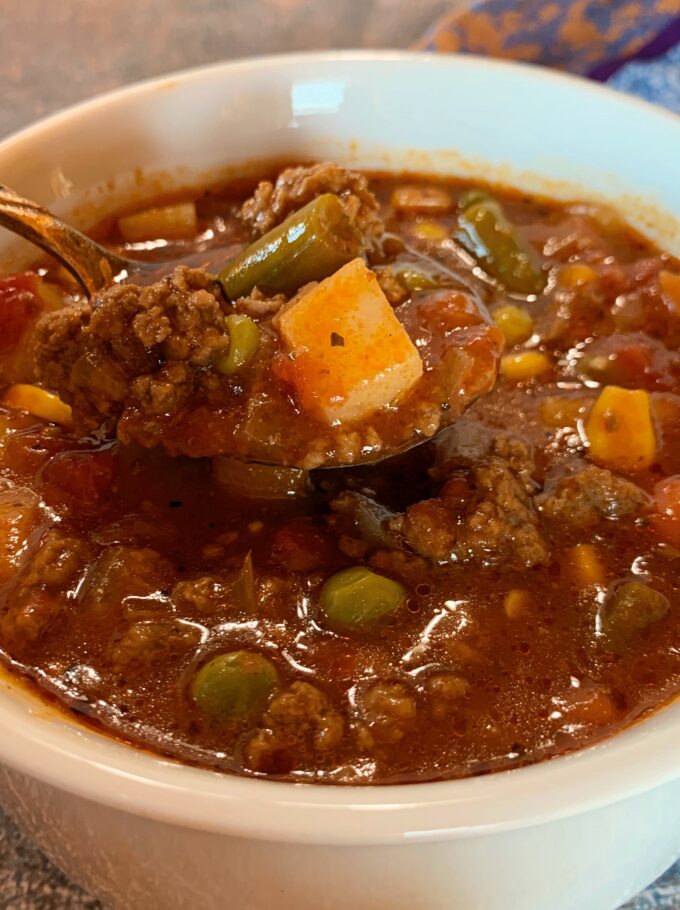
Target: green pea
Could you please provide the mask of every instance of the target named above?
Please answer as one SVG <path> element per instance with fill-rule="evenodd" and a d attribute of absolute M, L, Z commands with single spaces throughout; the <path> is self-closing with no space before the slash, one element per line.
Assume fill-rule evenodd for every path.
<path fill-rule="evenodd" d="M 229 348 L 226 354 L 220 358 L 216 365 L 217 370 L 226 375 L 231 375 L 239 370 L 252 360 L 258 348 L 260 337 L 259 327 L 250 317 L 238 314 L 231 314 L 226 319 L 230 340 Z"/>
<path fill-rule="evenodd" d="M 377 574 L 366 568 L 358 566 L 343 570 L 330 577 L 323 585 L 320 596 L 320 611 L 331 626 L 343 631 L 361 631 L 370 629 L 382 619 L 394 613 L 406 600 L 406 592 L 402 585 L 391 579 Z"/>
<path fill-rule="evenodd" d="M 648 626 L 662 619 L 670 609 L 669 601 L 663 594 L 638 581 L 629 581 L 617 586 L 604 605 L 601 616 L 602 631 L 611 649 L 615 651 L 620 650 L 630 643 L 636 634 Z"/>
<path fill-rule="evenodd" d="M 200 668 L 191 682 L 190 693 L 198 708 L 206 715 L 215 720 L 236 720 L 260 715 L 264 710 L 272 694 L 278 687 L 278 675 L 275 667 L 268 659 L 257 653 L 244 650 L 238 650 L 214 657 Z"/>

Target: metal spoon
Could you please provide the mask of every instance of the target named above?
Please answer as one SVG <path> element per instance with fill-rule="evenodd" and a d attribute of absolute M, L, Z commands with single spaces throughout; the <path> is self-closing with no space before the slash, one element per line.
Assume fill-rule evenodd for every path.
<path fill-rule="evenodd" d="M 128 260 L 104 248 L 74 228 L 60 220 L 43 206 L 20 195 L 8 187 L 0 184 L 0 225 L 21 236 L 55 257 L 71 272 L 90 296 L 112 283 L 157 268 L 156 264 Z"/>
<path fill-rule="evenodd" d="M 42 205 L 24 197 L 5 185 L 0 184 L 0 225 L 23 237 L 60 261 L 64 266 L 79 282 L 90 297 L 115 282 L 130 281 L 140 285 L 149 285 L 163 277 L 169 270 L 182 263 L 194 267 L 207 267 L 215 258 L 222 264 L 242 248 L 240 244 L 224 246 L 212 250 L 212 257 L 208 250 L 198 251 L 194 249 L 189 255 L 169 261 L 128 259 L 107 249 L 73 227 L 62 221 Z"/>
<path fill-rule="evenodd" d="M 0 225 L 18 234 L 56 258 L 78 281 L 90 297 L 114 283 L 129 281 L 142 285 L 149 285 L 161 279 L 169 270 L 181 263 L 204 268 L 214 264 L 217 256 L 222 264 L 241 249 L 241 245 L 226 245 L 192 252 L 187 256 L 166 261 L 146 261 L 126 258 L 107 249 L 55 216 L 43 206 L 0 184 Z M 453 279 L 475 298 L 477 306 L 485 313 L 485 307 L 478 290 L 461 272 L 415 249 L 407 248 L 409 255 Z M 412 437 L 379 454 L 365 453 L 351 464 L 370 464 L 405 451 L 426 441 L 428 437 L 416 432 Z M 278 462 L 258 451 L 251 459 L 246 454 L 238 456 L 242 460 L 277 466 Z M 452 421 L 443 419 L 440 432 Z M 324 467 L 343 466 L 332 462 Z"/>

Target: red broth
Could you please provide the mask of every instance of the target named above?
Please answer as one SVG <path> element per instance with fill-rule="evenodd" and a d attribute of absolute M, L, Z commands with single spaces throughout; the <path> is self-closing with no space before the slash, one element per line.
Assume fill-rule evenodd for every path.
<path fill-rule="evenodd" d="M 129 742 L 182 760 L 240 774 L 327 783 L 396 783 L 468 776 L 542 760 L 578 748 L 622 729 L 677 693 L 680 686 L 680 361 L 680 265 L 600 206 L 558 204 L 497 187 L 471 198 L 469 185 L 417 176 L 369 175 L 387 241 L 365 256 L 396 308 L 407 307 L 412 337 L 424 323 L 454 333 L 462 310 L 450 308 L 451 293 L 481 300 L 507 339 L 498 380 L 451 428 L 410 452 L 373 466 L 277 475 L 257 466 L 170 453 L 164 432 L 152 441 L 127 439 L 111 419 L 80 433 L 19 408 L 15 384 L 36 382 L 31 355 L 45 337 L 35 323 L 44 313 L 82 305 L 78 290 L 54 267 L 0 280 L 0 376 L 7 405 L 0 412 L 0 642 L 6 661 L 61 703 Z M 253 187 L 243 183 L 198 194 L 193 236 L 168 239 L 165 255 L 204 249 L 209 232 L 228 249 L 252 236 L 240 212 Z M 490 216 L 504 240 L 493 252 L 483 245 Z M 115 219 L 104 230 L 107 244 L 127 249 Z M 153 258 L 152 244 L 135 241 L 134 251 Z M 474 245 L 464 229 L 478 226 Z"/>

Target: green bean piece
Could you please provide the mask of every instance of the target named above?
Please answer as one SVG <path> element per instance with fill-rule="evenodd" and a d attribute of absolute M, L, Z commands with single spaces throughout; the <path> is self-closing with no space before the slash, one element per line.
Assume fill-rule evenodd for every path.
<path fill-rule="evenodd" d="M 629 581 L 617 586 L 604 605 L 601 617 L 602 631 L 610 648 L 615 651 L 621 650 L 627 646 L 637 633 L 666 616 L 670 608 L 668 599 L 660 592 L 641 582 Z"/>
<path fill-rule="evenodd" d="M 545 287 L 546 278 L 535 250 L 521 237 L 505 215 L 499 202 L 481 191 L 471 191 L 461 199 L 461 209 L 458 216 L 459 229 L 456 235 L 458 242 L 479 262 L 489 275 L 504 285 L 509 292 L 525 295 L 540 294 Z"/>
<path fill-rule="evenodd" d="M 222 356 L 216 364 L 216 368 L 221 374 L 230 375 L 238 371 L 252 360 L 259 345 L 260 331 L 256 322 L 246 315 L 232 314 L 226 317 L 226 322 L 230 340 L 230 344 L 226 354 Z"/>
<path fill-rule="evenodd" d="M 435 289 L 440 286 L 436 279 L 424 272 L 410 266 L 395 267 L 395 272 L 403 284 L 411 294 L 419 291 Z"/>
<path fill-rule="evenodd" d="M 370 630 L 381 620 L 394 613 L 406 601 L 406 592 L 402 585 L 391 579 L 377 574 L 366 568 L 358 566 L 343 570 L 330 577 L 323 585 L 320 596 L 320 611 L 331 626 L 339 630 L 348 632 Z"/>
<path fill-rule="evenodd" d="M 485 203 L 494 201 L 493 197 L 485 190 L 478 188 L 472 188 L 462 193 L 458 202 L 458 211 L 464 211 L 471 206 L 481 202 Z"/>
<path fill-rule="evenodd" d="M 261 715 L 274 691 L 278 688 L 279 682 L 276 668 L 267 658 L 255 652 L 239 650 L 215 656 L 200 668 L 193 678 L 190 687 L 190 694 L 200 711 L 213 720 L 224 721 L 240 720 Z"/>
<path fill-rule="evenodd" d="M 322 280 L 356 257 L 361 249 L 361 237 L 348 218 L 337 195 L 326 193 L 316 198 L 248 247 L 238 257 L 228 264 L 219 277 L 226 294 L 232 300 L 247 295 L 256 287 L 267 293 L 293 293 L 308 282 Z"/>
<path fill-rule="evenodd" d="M 257 608 L 257 601 L 255 583 L 255 576 L 252 558 L 250 551 L 245 557 L 242 565 L 232 585 L 231 590 L 232 595 L 237 606 L 246 612 L 251 614 L 255 612 Z"/>

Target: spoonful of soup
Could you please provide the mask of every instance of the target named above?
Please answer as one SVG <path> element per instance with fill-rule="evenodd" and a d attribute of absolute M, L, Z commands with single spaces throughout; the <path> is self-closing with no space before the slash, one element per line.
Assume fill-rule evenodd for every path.
<path fill-rule="evenodd" d="M 213 268 L 219 251 L 210 249 L 211 271 L 178 263 L 134 262 L 68 228 L 31 226 L 44 248 L 51 249 L 74 272 L 87 292 L 38 321 L 34 341 L 37 380 L 69 406 L 75 428 L 85 433 L 107 425 L 122 442 L 194 457 L 220 457 L 307 469 L 375 462 L 410 448 L 454 422 L 471 402 L 494 385 L 503 341 L 478 292 L 453 269 L 409 249 L 383 223 L 380 206 L 364 175 L 329 164 L 285 169 L 274 183 L 264 180 L 238 210 L 246 242 L 222 250 L 221 271 Z"/>

